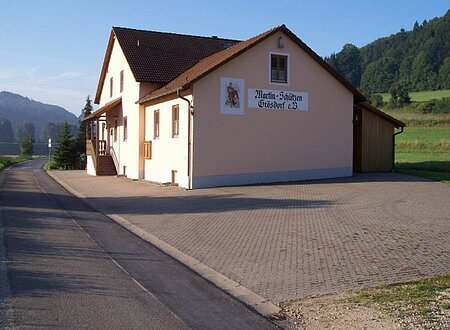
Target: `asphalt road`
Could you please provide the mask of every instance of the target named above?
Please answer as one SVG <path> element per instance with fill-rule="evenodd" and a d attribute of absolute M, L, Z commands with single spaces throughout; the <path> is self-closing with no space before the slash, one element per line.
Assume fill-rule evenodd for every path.
<path fill-rule="evenodd" d="M 249 309 L 242 304 L 165 254 L 112 221 L 69 193 L 56 183 L 41 169 L 46 160 L 35 160 L 30 162 L 17 165 L 0 173 L 0 310 L 0 327 L 52 327 L 144 329 L 227 328 L 263 329 L 277 326 Z"/>

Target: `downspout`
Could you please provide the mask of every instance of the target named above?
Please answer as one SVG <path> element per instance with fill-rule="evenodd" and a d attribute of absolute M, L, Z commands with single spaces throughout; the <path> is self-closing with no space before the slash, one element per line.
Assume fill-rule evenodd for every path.
<path fill-rule="evenodd" d="M 392 158 L 393 156 L 392 161 L 392 172 L 394 172 L 395 166 L 395 136 L 400 134 L 404 132 L 404 127 L 400 127 L 400 131 L 395 133 L 394 132 L 393 139 L 393 153 Z"/>
<path fill-rule="evenodd" d="M 194 108 L 192 105 L 190 100 L 184 97 L 180 94 L 181 88 L 177 88 L 177 96 L 188 103 L 188 158 L 187 170 L 188 176 L 188 189 L 192 189 L 191 166 L 191 116 L 195 113 L 193 112 Z"/>

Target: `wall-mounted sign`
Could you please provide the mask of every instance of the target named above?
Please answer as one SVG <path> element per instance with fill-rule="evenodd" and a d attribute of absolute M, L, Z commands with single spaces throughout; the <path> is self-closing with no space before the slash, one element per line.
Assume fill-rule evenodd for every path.
<path fill-rule="evenodd" d="M 253 89 L 248 89 L 248 108 L 264 109 L 283 110 L 304 111 L 308 111 L 308 92 L 303 92 L 285 91 L 279 90 Z"/>
<path fill-rule="evenodd" d="M 244 115 L 244 79 L 232 78 L 223 78 L 222 76 L 220 83 L 220 101 L 221 105 L 220 108 L 221 114 L 234 115 Z"/>

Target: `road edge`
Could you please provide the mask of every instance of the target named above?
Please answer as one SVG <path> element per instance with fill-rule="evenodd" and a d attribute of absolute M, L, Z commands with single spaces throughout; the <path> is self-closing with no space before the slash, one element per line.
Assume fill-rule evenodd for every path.
<path fill-rule="evenodd" d="M 7 271 L 7 265 L 6 250 L 4 238 L 4 226 L 3 205 L 4 204 L 0 203 L 0 328 L 10 328 L 13 324 L 13 320 L 10 314 L 9 303 L 10 298 L 11 300 L 11 291 L 10 284 Z M 5 171 L 15 165 L 12 165 L 0 171 L 0 199 L 4 189 L 3 184 L 5 177 Z"/>
<path fill-rule="evenodd" d="M 257 294 L 245 287 L 197 260 L 173 247 L 164 241 L 149 233 L 116 214 L 111 214 L 105 213 L 99 210 L 90 202 L 88 198 L 71 187 L 48 170 L 44 171 L 56 182 L 64 188 L 70 193 L 83 200 L 93 208 L 98 211 L 137 236 L 155 246 L 159 249 L 186 266 L 196 273 L 233 297 L 265 317 L 278 319 L 281 309 L 271 301 Z"/>

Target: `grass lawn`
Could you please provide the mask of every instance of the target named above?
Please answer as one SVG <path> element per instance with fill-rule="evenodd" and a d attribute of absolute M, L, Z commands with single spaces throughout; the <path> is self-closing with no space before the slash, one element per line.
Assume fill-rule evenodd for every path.
<path fill-rule="evenodd" d="M 396 136 L 396 171 L 407 174 L 419 176 L 443 182 L 450 183 L 450 127 L 406 127 L 404 133 Z"/>
<path fill-rule="evenodd" d="M 413 92 L 409 93 L 412 102 L 424 102 L 433 99 L 439 99 L 443 97 L 450 97 L 450 89 L 445 90 L 429 91 Z M 383 98 L 383 102 L 388 102 L 390 98 L 390 93 L 380 93 L 380 94 Z"/>

